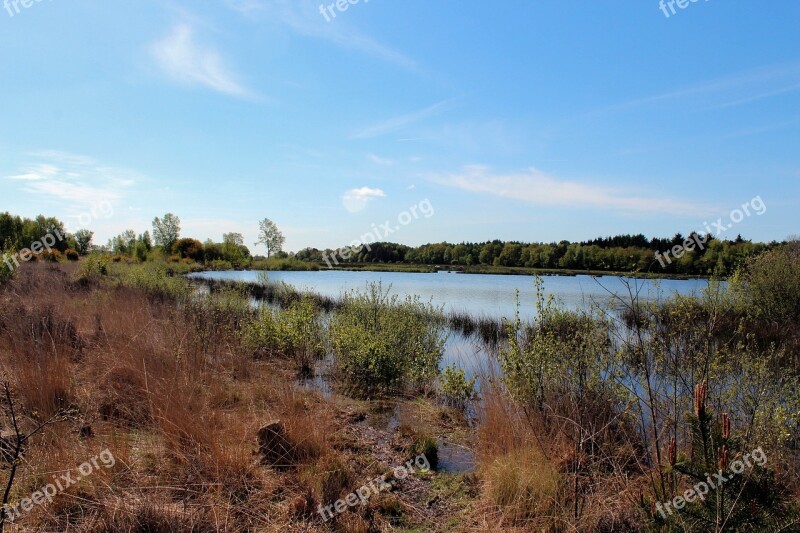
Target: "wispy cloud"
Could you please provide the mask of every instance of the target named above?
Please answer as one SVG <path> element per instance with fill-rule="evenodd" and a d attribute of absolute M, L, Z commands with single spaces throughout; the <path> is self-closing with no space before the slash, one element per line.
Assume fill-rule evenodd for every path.
<path fill-rule="evenodd" d="M 772 97 L 800 90 L 800 63 L 761 68 L 704 82 L 698 84 L 605 107 L 584 116 L 588 116 L 611 113 L 654 103 L 704 95 L 709 95 L 718 101 L 705 109 L 731 108 Z M 718 102 L 724 99 L 728 101 Z"/>
<path fill-rule="evenodd" d="M 342 202 L 346 210 L 352 213 L 360 212 L 365 209 L 371 200 L 378 198 L 385 197 L 386 195 L 382 189 L 366 187 L 352 189 L 345 192 L 342 198 Z"/>
<path fill-rule="evenodd" d="M 151 46 L 153 56 L 161 70 L 174 81 L 188 85 L 201 85 L 218 92 L 241 98 L 251 96 L 251 92 L 237 81 L 235 76 L 229 71 L 218 51 L 212 47 L 198 44 L 195 40 L 194 29 L 188 24 L 182 23 L 175 26 L 167 37 Z"/>
<path fill-rule="evenodd" d="M 393 166 L 396 162 L 393 160 L 387 158 L 383 158 L 374 154 L 369 154 L 368 157 L 371 162 L 379 166 Z"/>
<path fill-rule="evenodd" d="M 333 23 L 326 22 L 319 12 L 320 3 L 315 0 L 224 0 L 229 8 L 253 19 L 279 23 L 298 34 L 303 36 L 325 40 L 343 48 L 357 51 L 406 68 L 416 68 L 416 62 L 399 52 L 379 42 L 358 30 L 341 17 Z"/>
<path fill-rule="evenodd" d="M 525 172 L 506 174 L 494 174 L 489 167 L 478 165 L 466 166 L 462 173 L 432 177 L 435 182 L 468 191 L 521 201 L 542 206 L 588 207 L 626 212 L 637 212 L 664 213 L 674 215 L 703 215 L 712 213 L 713 209 L 682 200 L 665 198 L 661 195 L 645 196 L 636 196 L 628 192 L 601 186 L 559 179 L 532 167 Z"/>
<path fill-rule="evenodd" d="M 397 130 L 403 127 L 420 121 L 434 114 L 452 102 L 452 100 L 444 100 L 429 107 L 410 113 L 385 120 L 381 122 L 362 129 L 352 136 L 353 139 L 367 139 L 382 136 Z"/>
<path fill-rule="evenodd" d="M 4 179 L 19 183 L 19 190 L 36 196 L 37 203 L 51 203 L 66 212 L 68 225 L 74 225 L 74 219 L 79 219 L 83 215 L 102 206 L 119 204 L 128 190 L 144 179 L 141 175 L 129 170 L 103 165 L 90 157 L 49 150 L 28 154 L 32 161 L 20 168 L 17 174 L 4 176 Z"/>

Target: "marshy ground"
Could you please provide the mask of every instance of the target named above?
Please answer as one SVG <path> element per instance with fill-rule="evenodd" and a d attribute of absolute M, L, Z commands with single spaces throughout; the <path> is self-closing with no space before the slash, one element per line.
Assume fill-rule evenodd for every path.
<path fill-rule="evenodd" d="M 418 302 L 393 300 L 376 289 L 329 305 L 296 295 L 272 294 L 279 306 L 253 308 L 250 289 L 219 285 L 205 295 L 164 266 L 113 264 L 98 256 L 70 264 L 30 263 L 0 288 L 0 364 L 10 394 L 3 403 L 3 480 L 10 480 L 6 504 L 17 506 L 62 474 L 107 450 L 115 459 L 113 468 L 99 468 L 3 525 L 10 531 L 207 532 L 218 531 L 710 531 L 797 530 L 798 452 L 797 337 L 787 325 L 797 318 L 793 284 L 784 281 L 776 299 L 763 295 L 798 257 L 772 255 L 751 266 L 746 283 L 760 296 L 744 307 L 711 290 L 701 299 L 678 299 L 658 306 L 632 305 L 619 318 L 563 311 L 542 299 L 536 323 L 507 323 L 495 353 L 503 377 L 490 372 L 471 382 L 453 369 L 440 373 L 442 335 L 448 326 L 464 330 L 466 317 L 445 316 Z M 679 513 L 661 517 L 656 504 L 676 498 L 712 469 L 723 468 L 758 446 L 768 459 Z M 393 485 L 325 521 L 319 511 L 384 475 Z M 423 454 L 434 468 L 399 479 L 394 469 Z M 6 452 L 39 427 L 14 456 Z"/>

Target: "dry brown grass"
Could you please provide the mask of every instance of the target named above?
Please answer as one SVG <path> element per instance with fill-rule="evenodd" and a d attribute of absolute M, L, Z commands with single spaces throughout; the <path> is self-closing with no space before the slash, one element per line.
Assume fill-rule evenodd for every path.
<path fill-rule="evenodd" d="M 578 407 L 563 397 L 550 399 L 551 410 L 568 414 L 571 418 L 555 416 L 546 417 L 532 409 L 523 407 L 512 400 L 500 382 L 494 377 L 482 385 L 483 402 L 479 411 L 478 448 L 479 469 L 484 479 L 483 494 L 484 513 L 489 519 L 488 523 L 498 522 L 510 530 L 560 531 L 565 530 L 594 531 L 635 531 L 641 524 L 641 516 L 635 507 L 640 488 L 644 486 L 644 475 L 630 464 L 635 451 L 624 439 L 624 432 L 617 431 L 595 432 L 614 443 L 610 446 L 598 442 L 577 451 L 574 438 Z M 603 409 L 584 406 L 583 424 L 594 427 L 606 417 Z"/>
<path fill-rule="evenodd" d="M 13 492 L 14 499 L 26 496 L 48 483 L 53 474 L 78 465 L 107 446 L 118 460 L 114 468 L 96 473 L 56 497 L 50 506 L 36 508 L 22 521 L 27 527 L 49 530 L 98 531 L 272 531 L 297 513 L 297 498 L 309 493 L 295 473 L 287 475 L 262 466 L 256 453 L 256 432 L 265 419 L 282 418 L 295 449 L 293 456 L 298 465 L 321 465 L 330 458 L 331 417 L 318 398 L 299 392 L 286 377 L 244 358 L 238 349 L 237 325 L 242 318 L 240 309 L 225 317 L 225 310 L 189 306 L 181 308 L 131 289 L 102 282 L 75 283 L 69 266 L 59 267 L 41 263 L 26 265 L 0 293 L 0 365 L 13 384 L 17 402 L 25 415 L 40 419 L 69 408 L 72 421 L 54 426 L 31 445 Z M 301 508 L 302 520 L 312 520 L 310 502 Z M 334 490 L 326 486 L 319 497 Z M 210 323 L 217 323 L 209 335 Z"/>

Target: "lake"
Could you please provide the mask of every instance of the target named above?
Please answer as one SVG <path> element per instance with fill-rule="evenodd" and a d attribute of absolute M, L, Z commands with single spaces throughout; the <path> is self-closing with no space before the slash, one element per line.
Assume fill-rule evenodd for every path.
<path fill-rule="evenodd" d="M 379 282 L 399 296 L 416 295 L 448 311 L 465 311 L 473 315 L 500 318 L 513 318 L 516 307 L 515 301 L 518 290 L 520 299 L 520 312 L 523 317 L 535 316 L 536 295 L 533 276 L 460 274 L 445 272 L 433 273 L 326 271 L 306 272 L 267 272 L 271 282 L 284 282 L 300 290 L 336 297 L 349 290 L 364 290 L 369 283 Z M 549 276 L 542 276 L 545 294 L 552 295 L 567 308 L 578 309 L 594 303 L 608 306 L 612 299 L 610 293 L 623 296 L 628 294 L 626 283 L 646 301 L 669 297 L 675 294 L 688 295 L 698 294 L 709 285 L 707 280 L 656 280 L 625 278 L 610 276 Z M 443 356 L 442 367 L 453 363 L 467 371 L 468 375 L 498 371 L 496 360 L 489 356 L 492 350 L 476 340 L 451 331 Z M 195 278 L 257 283 L 260 272 L 255 271 L 198 272 L 189 276 Z"/>
<path fill-rule="evenodd" d="M 498 318 L 514 316 L 516 292 L 519 291 L 522 316 L 532 316 L 535 312 L 536 295 L 533 276 L 461 274 L 444 272 L 436 273 L 321 271 L 311 272 L 267 272 L 269 279 L 274 282 L 284 282 L 300 290 L 336 297 L 349 290 L 363 290 L 370 283 L 381 282 L 384 287 L 401 296 L 418 295 L 425 301 L 431 300 L 435 306 L 444 306 L 445 311 L 465 311 L 474 315 Z M 583 275 L 575 276 L 542 276 L 545 293 L 553 296 L 567 308 L 578 309 L 594 303 L 607 304 L 612 300 L 610 294 L 628 295 L 627 281 L 642 299 L 652 300 L 678 294 L 686 295 L 697 294 L 708 285 L 708 280 L 651 280 L 613 277 L 609 276 L 595 277 Z M 253 271 L 198 272 L 190 277 L 256 283 L 260 272 Z"/>

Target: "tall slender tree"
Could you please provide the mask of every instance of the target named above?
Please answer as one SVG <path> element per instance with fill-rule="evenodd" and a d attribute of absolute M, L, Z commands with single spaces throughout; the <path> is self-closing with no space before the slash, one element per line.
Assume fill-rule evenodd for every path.
<path fill-rule="evenodd" d="M 255 244 L 263 244 L 267 250 L 267 256 L 268 258 L 274 253 L 282 251 L 282 247 L 286 239 L 272 220 L 264 218 L 260 223 L 259 241 Z"/>

